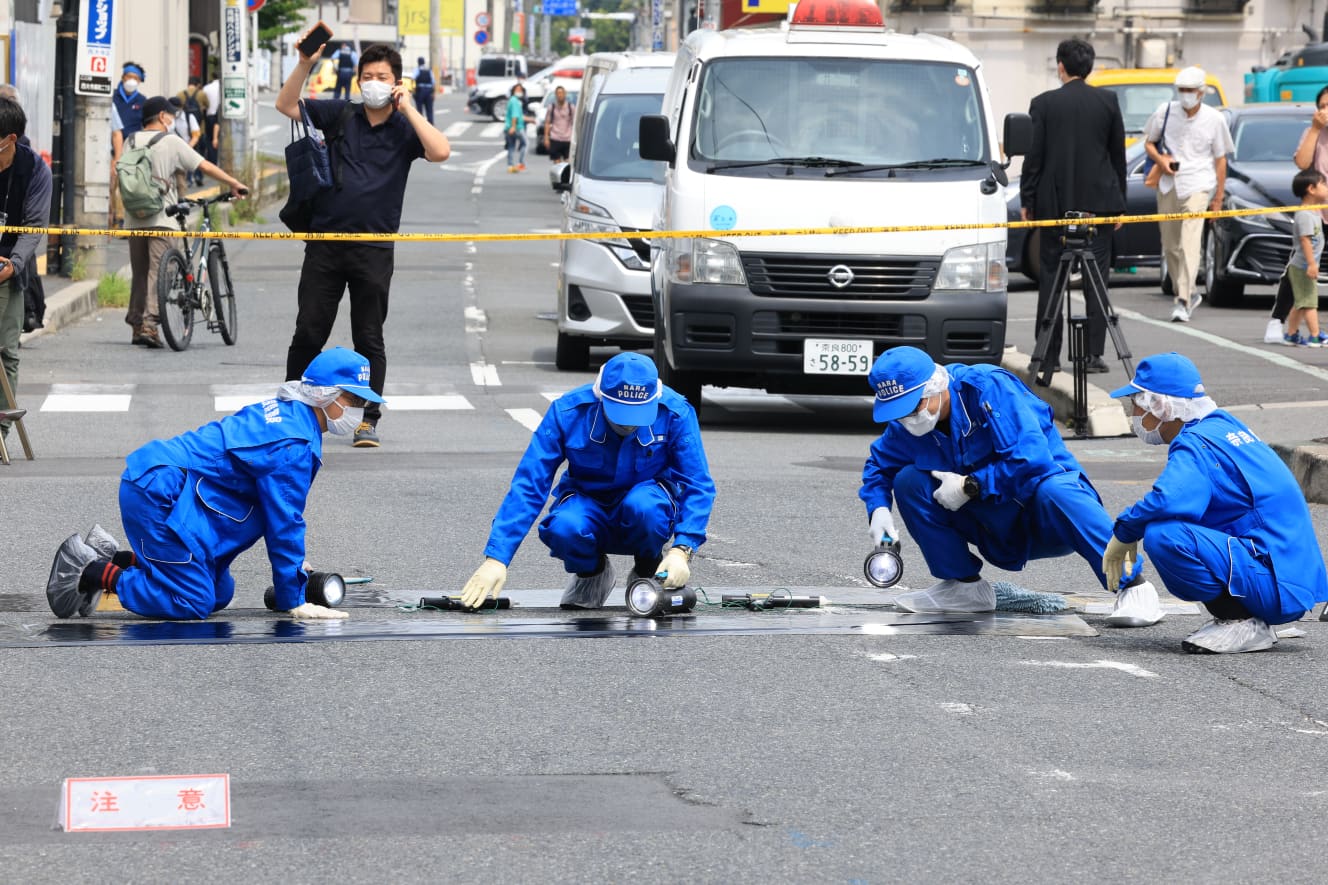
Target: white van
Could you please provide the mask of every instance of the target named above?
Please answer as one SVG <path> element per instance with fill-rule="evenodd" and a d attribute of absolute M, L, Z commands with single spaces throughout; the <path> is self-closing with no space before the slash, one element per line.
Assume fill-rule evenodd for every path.
<path fill-rule="evenodd" d="M 557 278 L 557 369 L 584 371 L 589 368 L 590 346 L 648 347 L 654 333 L 650 275 L 651 249 L 642 233 L 649 233 L 663 181 L 663 163 L 641 159 L 638 148 L 639 120 L 645 114 L 658 114 L 670 73 L 668 68 L 627 68 L 617 69 L 593 80 L 593 93 L 578 104 L 578 116 L 587 122 L 570 164 L 568 182 L 557 187 L 565 192 L 565 229 L 574 232 L 622 232 L 623 239 L 562 240 Z"/>
<path fill-rule="evenodd" d="M 786 393 L 870 393 L 865 378 L 876 356 L 894 345 L 915 345 L 942 362 L 999 362 L 1006 336 L 1006 231 L 1002 228 L 908 233 L 726 237 L 725 231 L 1005 222 L 1001 145 L 980 63 L 966 48 L 943 38 L 886 31 L 878 7 L 864 0 L 832 4 L 803 2 L 785 30 L 695 31 L 679 49 L 660 116 L 641 119 L 641 156 L 666 161 L 665 183 L 654 226 L 659 230 L 707 231 L 706 237 L 655 240 L 652 258 L 655 357 L 664 381 L 699 406 L 702 384 L 751 387 Z M 1025 115 L 1007 117 L 1006 153 L 1024 153 L 1032 133 Z M 820 9 L 867 24 L 831 25 L 813 20 Z"/>

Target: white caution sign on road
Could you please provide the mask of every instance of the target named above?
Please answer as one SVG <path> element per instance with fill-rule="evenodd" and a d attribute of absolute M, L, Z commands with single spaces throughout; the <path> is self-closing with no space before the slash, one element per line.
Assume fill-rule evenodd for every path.
<path fill-rule="evenodd" d="M 228 774 L 204 775 L 187 775 L 69 778 L 64 781 L 60 799 L 59 824 L 66 832 L 83 832 L 178 829 L 228 828 L 231 823 Z"/>

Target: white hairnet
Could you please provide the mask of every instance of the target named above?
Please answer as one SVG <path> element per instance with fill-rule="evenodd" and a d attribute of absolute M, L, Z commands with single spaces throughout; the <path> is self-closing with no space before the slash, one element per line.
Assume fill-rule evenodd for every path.
<path fill-rule="evenodd" d="M 340 388 L 333 386 L 323 386 L 307 384 L 301 381 L 287 381 L 280 386 L 277 393 L 277 399 L 302 402 L 314 408 L 323 408 L 337 399 L 341 392 Z"/>
<path fill-rule="evenodd" d="M 950 383 L 950 375 L 943 365 L 937 364 L 932 375 L 924 385 L 922 391 L 922 397 L 925 398 L 936 396 L 947 390 Z"/>
<path fill-rule="evenodd" d="M 1205 417 L 1218 408 L 1215 401 L 1207 396 L 1188 398 L 1155 393 L 1148 391 L 1140 391 L 1131 397 L 1132 402 L 1147 413 L 1152 414 L 1164 423 L 1170 421 L 1179 419 L 1185 424 Z"/>

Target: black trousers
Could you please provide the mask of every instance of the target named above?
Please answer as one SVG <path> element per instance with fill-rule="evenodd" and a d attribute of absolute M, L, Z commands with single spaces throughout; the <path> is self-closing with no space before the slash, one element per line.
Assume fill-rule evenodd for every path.
<path fill-rule="evenodd" d="M 1285 325 L 1290 312 L 1293 306 L 1293 296 L 1289 279 L 1284 273 L 1280 280 L 1271 317 Z"/>
<path fill-rule="evenodd" d="M 288 352 L 286 380 L 298 380 L 309 363 L 322 351 L 333 329 L 343 293 L 349 289 L 351 332 L 354 349 L 369 360 L 370 368 L 370 388 L 382 395 L 387 367 L 383 328 L 387 314 L 390 284 L 394 269 L 394 251 L 392 247 L 346 242 L 312 242 L 305 243 L 305 254 L 298 287 L 298 312 L 295 331 Z M 365 419 L 376 425 L 381 415 L 379 403 L 369 403 L 365 409 Z"/>
<path fill-rule="evenodd" d="M 1035 342 L 1040 329 L 1040 322 L 1051 300 L 1053 283 L 1064 248 L 1059 227 L 1039 228 L 1040 247 L 1039 292 L 1037 308 L 1038 324 L 1035 328 L 1034 337 Z M 1100 357 L 1104 354 L 1106 334 L 1106 316 L 1100 304 L 1087 293 L 1087 280 L 1084 282 L 1087 305 L 1089 357 Z M 1097 235 L 1088 243 L 1106 287 L 1109 276 L 1111 255 L 1112 229 L 1099 227 Z M 1070 303 L 1067 297 L 1062 313 L 1057 319 L 1045 358 L 1050 363 L 1059 364 L 1062 338 L 1065 325 L 1064 308 Z"/>

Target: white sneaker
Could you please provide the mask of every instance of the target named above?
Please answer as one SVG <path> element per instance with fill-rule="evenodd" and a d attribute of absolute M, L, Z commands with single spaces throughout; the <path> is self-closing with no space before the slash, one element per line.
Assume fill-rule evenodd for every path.
<path fill-rule="evenodd" d="M 1189 323 L 1189 311 L 1183 305 L 1178 303 L 1173 308 L 1171 316 L 1171 322 Z"/>
<path fill-rule="evenodd" d="M 1164 618 L 1156 588 L 1151 582 L 1145 581 L 1137 585 L 1120 590 L 1117 594 L 1115 605 L 1112 611 L 1105 620 L 1108 625 L 1116 627 L 1145 627 L 1154 625 Z"/>
<path fill-rule="evenodd" d="M 1204 296 L 1200 293 L 1196 292 L 1192 292 L 1188 307 L 1188 312 L 1191 317 L 1194 313 L 1204 302 Z"/>
<path fill-rule="evenodd" d="M 1187 637 L 1182 643 L 1183 651 L 1193 654 L 1223 654 L 1253 652 L 1270 649 L 1278 640 L 1276 631 L 1262 619 L 1250 618 L 1238 620 L 1228 620 L 1216 619 Z"/>
<path fill-rule="evenodd" d="M 560 601 L 560 608 L 577 609 L 595 609 L 602 608 L 614 585 L 615 575 L 611 559 L 604 557 L 605 565 L 599 574 L 584 578 L 573 575 Z"/>
<path fill-rule="evenodd" d="M 1283 327 L 1281 322 L 1275 319 L 1270 319 L 1267 324 L 1263 339 L 1263 343 L 1268 344 L 1279 344 L 1283 343 Z"/>
<path fill-rule="evenodd" d="M 895 607 L 908 612 L 987 612 L 995 610 L 996 598 L 994 590 L 986 580 L 980 578 L 977 582 L 968 583 L 955 580 L 944 580 L 925 590 L 902 594 L 894 600 Z"/>

